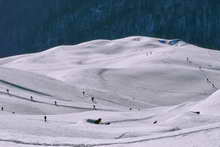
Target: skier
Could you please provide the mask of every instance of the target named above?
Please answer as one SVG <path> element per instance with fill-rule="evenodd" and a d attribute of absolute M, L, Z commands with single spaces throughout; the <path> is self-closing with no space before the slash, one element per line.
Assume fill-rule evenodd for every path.
<path fill-rule="evenodd" d="M 206 79 L 207 83 L 210 83 L 210 81 L 207 77 Z"/>
<path fill-rule="evenodd" d="M 54 105 L 58 106 L 57 105 L 57 101 L 54 101 Z"/>
<path fill-rule="evenodd" d="M 47 122 L 47 116 L 44 116 L 44 122 Z"/>
<path fill-rule="evenodd" d="M 33 97 L 31 95 L 30 100 L 33 101 Z"/>
<path fill-rule="evenodd" d="M 94 97 L 91 97 L 91 100 L 94 104 Z"/>
<path fill-rule="evenodd" d="M 9 94 L 9 89 L 6 89 L 8 96 Z"/>
<path fill-rule="evenodd" d="M 93 106 L 93 110 L 96 110 L 96 106 L 94 104 Z"/>
<path fill-rule="evenodd" d="M 212 83 L 212 87 L 216 89 L 217 89 L 215 85 L 213 84 Z"/>
<path fill-rule="evenodd" d="M 85 96 L 85 91 L 82 92 L 83 96 Z"/>
<path fill-rule="evenodd" d="M 2 105 L 1 110 L 2 111 L 4 111 L 4 107 Z"/>
<path fill-rule="evenodd" d="M 158 121 L 154 121 L 153 124 L 159 123 L 158 122 Z"/>

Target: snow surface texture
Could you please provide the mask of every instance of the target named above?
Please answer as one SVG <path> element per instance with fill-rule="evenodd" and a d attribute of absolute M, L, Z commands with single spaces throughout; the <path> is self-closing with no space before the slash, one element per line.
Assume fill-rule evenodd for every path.
<path fill-rule="evenodd" d="M 201 48 L 184 42 L 180 40 L 169 40 L 136 36 L 117 40 L 96 40 L 72 46 L 59 46 L 40 53 L 22 55 L 0 59 L 0 104 L 1 108 L 0 115 L 0 146 L 121 146 L 155 146 L 159 147 L 182 146 L 196 147 L 201 146 L 220 147 L 220 141 L 220 96 L 220 83 L 220 52 Z M 102 118 L 101 124 L 87 123 L 87 119 L 97 119 Z M 43 122 L 46 114 L 47 121 Z"/>

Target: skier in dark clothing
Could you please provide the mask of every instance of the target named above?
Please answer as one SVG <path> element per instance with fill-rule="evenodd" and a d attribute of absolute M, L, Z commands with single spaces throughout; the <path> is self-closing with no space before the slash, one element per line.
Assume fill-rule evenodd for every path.
<path fill-rule="evenodd" d="M 2 105 L 1 110 L 2 111 L 4 111 L 4 107 Z"/>
<path fill-rule="evenodd" d="M 58 106 L 57 105 L 57 101 L 54 101 L 54 105 Z"/>
<path fill-rule="evenodd" d="M 207 77 L 206 79 L 207 83 L 210 83 L 210 81 Z"/>
<path fill-rule="evenodd" d="M 91 100 L 94 104 L 94 97 L 91 97 Z"/>
<path fill-rule="evenodd" d="M 216 84 L 212 84 L 212 87 L 216 89 L 217 89 L 215 85 Z"/>
<path fill-rule="evenodd" d="M 6 89 L 8 96 L 9 94 L 9 89 Z"/>
<path fill-rule="evenodd" d="M 44 116 L 44 122 L 47 122 L 47 116 Z"/>
<path fill-rule="evenodd" d="M 93 106 L 93 110 L 96 110 L 96 106 L 94 104 Z"/>
<path fill-rule="evenodd" d="M 31 95 L 30 100 L 33 101 L 33 97 Z"/>
<path fill-rule="evenodd" d="M 157 124 L 158 121 L 154 121 L 153 124 Z"/>
<path fill-rule="evenodd" d="M 83 96 L 85 96 L 85 91 L 82 92 Z"/>

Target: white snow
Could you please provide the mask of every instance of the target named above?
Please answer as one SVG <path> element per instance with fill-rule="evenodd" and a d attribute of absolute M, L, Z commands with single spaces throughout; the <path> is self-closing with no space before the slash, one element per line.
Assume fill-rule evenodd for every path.
<path fill-rule="evenodd" d="M 182 147 L 186 146 L 190 147 L 201 146 L 216 147 L 220 146 L 220 115 L 218 114 L 220 107 L 220 95 L 218 89 L 220 86 L 220 52 L 202 48 L 180 41 L 173 45 L 170 45 L 171 40 L 137 36 L 114 40 L 97 40 L 71 46 L 60 46 L 42 52 L 5 58 L 0 59 L 0 107 L 4 106 L 4 111 L 0 111 L 0 146 L 104 146 L 151 146 L 164 147 L 177 146 Z M 97 119 L 102 118 L 102 123 L 109 122 L 110 125 L 101 124 L 99 125 L 87 123 L 86 119 Z M 47 122 L 44 122 L 44 115 L 47 115 Z M 93 111 L 93 105 L 97 107 Z M 91 97 L 95 98 L 93 103 Z M 85 90 L 85 95 L 81 92 Z M 195 112 L 201 112 L 197 115 Z"/>
<path fill-rule="evenodd" d="M 203 114 L 214 115 L 220 115 L 218 112 L 220 112 L 220 90 L 218 90 L 206 99 L 202 101 L 196 105 L 192 108 L 192 111 L 199 111 Z"/>

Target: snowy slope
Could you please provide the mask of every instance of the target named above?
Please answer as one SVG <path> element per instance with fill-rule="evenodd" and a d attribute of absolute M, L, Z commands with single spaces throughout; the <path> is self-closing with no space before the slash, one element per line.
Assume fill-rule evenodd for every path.
<path fill-rule="evenodd" d="M 202 48 L 177 40 L 169 40 L 137 36 L 116 40 L 97 40 L 88 42 L 73 46 L 62 46 L 53 48 L 43 52 L 0 59 L 0 106 L 4 106 L 4 111 L 0 111 L 0 146 L 72 146 L 76 145 L 103 146 L 178 146 L 219 146 L 220 115 L 218 113 L 220 100 L 218 88 L 220 81 L 220 61 L 219 63 L 220 52 Z M 111 125 L 97 125 L 86 122 L 86 119 L 97 119 L 102 117 L 102 122 L 107 122 Z M 43 118 L 47 114 L 47 122 L 45 123 Z M 197 140 L 204 140 L 205 145 Z M 94 95 L 95 99 L 93 103 L 91 99 Z M 94 104 L 97 110 L 92 110 Z M 81 93 L 85 90 L 85 96 Z M 34 100 L 31 100 L 31 95 Z"/>
<path fill-rule="evenodd" d="M 39 53 L 12 57 L 0 60 L 1 67 L 14 68 L 45 75 L 65 82 L 76 87 L 83 89 L 91 89 L 105 92 L 112 96 L 116 94 L 129 99 L 135 99 L 143 103 L 149 103 L 153 105 L 164 105 L 177 104 L 186 101 L 200 100 L 205 98 L 217 89 L 205 80 L 208 78 L 218 89 L 220 79 L 219 74 L 220 64 L 219 60 L 220 54 L 219 52 L 200 48 L 180 41 L 178 44 L 170 45 L 164 41 L 158 41 L 160 39 L 144 37 L 129 37 L 127 38 L 112 41 L 106 40 L 97 40 L 73 46 L 61 46 Z M 187 57 L 188 57 L 190 64 L 187 62 Z M 199 68 L 201 66 L 201 71 Z"/>
<path fill-rule="evenodd" d="M 202 101 L 196 105 L 192 108 L 192 111 L 199 111 L 204 114 L 215 115 L 219 115 L 219 113 L 218 113 L 220 109 L 220 90 L 217 91 L 207 98 L 206 100 Z"/>

